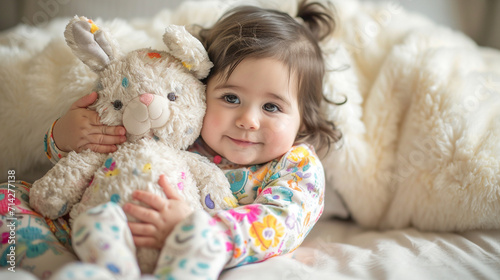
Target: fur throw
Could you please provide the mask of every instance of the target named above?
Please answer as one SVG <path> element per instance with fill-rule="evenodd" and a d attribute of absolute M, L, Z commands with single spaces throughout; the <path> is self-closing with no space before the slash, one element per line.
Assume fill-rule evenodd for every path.
<path fill-rule="evenodd" d="M 327 208 L 332 195 L 339 193 L 352 216 L 362 226 L 376 228 L 400 228 L 412 226 L 426 230 L 458 230 L 500 228 L 500 52 L 480 47 L 464 35 L 433 23 L 417 15 L 408 13 L 396 3 L 379 5 L 351 0 L 332 0 L 338 15 L 337 32 L 322 44 L 329 70 L 325 82 L 325 92 L 330 99 L 341 102 L 347 96 L 347 104 L 340 106 L 324 106 L 324 113 L 337 123 L 344 136 L 339 150 L 330 151 L 323 162 L 327 173 Z M 42 28 L 18 27 L 0 36 L 0 66 L 2 102 L 0 106 L 0 124 L 4 129 L 0 142 L 4 148 L 1 153 L 0 169 L 15 168 L 20 179 L 28 168 L 39 167 L 45 161 L 41 140 L 50 123 L 63 113 L 74 100 L 92 90 L 95 74 L 73 57 L 61 37 L 65 22 L 55 20 Z M 208 27 L 230 6 L 250 3 L 246 1 L 215 1 L 191 2 L 187 1 L 175 11 L 165 10 L 152 19 L 128 22 L 118 19 L 105 23 L 125 51 L 143 47 L 162 48 L 161 35 L 166 25 L 197 23 Z M 295 14 L 297 1 L 275 0 L 257 4 Z"/>

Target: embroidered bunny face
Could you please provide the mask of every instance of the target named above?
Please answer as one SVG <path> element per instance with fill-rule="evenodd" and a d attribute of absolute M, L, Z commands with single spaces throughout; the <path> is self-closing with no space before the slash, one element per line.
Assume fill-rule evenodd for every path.
<path fill-rule="evenodd" d="M 186 149 L 199 135 L 206 107 L 205 102 L 205 87 L 199 79 L 206 77 L 212 65 L 201 43 L 180 26 L 168 26 L 163 38 L 168 51 L 161 51 L 149 49 L 141 49 L 122 55 L 114 41 L 91 21 L 83 17 L 75 17 L 66 30 L 65 36 L 69 46 L 80 59 L 100 76 L 95 90 L 100 98 L 90 108 L 98 112 L 102 123 L 108 125 L 125 125 L 128 141 L 132 142 L 145 137 L 151 137 L 178 149 Z"/>
<path fill-rule="evenodd" d="M 100 73 L 100 79 L 96 90 L 99 96 L 98 100 L 92 108 L 98 112 L 101 118 L 101 122 L 107 125 L 125 125 L 129 141 L 134 141 L 143 137 L 150 137 L 170 143 L 176 148 L 185 148 L 194 141 L 199 134 L 205 110 L 205 104 L 204 85 L 178 60 L 166 52 L 143 49 L 128 54 L 120 60 L 112 63 Z"/>

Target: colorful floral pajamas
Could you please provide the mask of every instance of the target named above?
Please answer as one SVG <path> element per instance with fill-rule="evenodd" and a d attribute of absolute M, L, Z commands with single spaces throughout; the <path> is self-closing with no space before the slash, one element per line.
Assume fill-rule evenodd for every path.
<path fill-rule="evenodd" d="M 305 144 L 294 146 L 283 156 L 265 164 L 247 167 L 237 166 L 218 156 L 209 156 L 199 139 L 190 150 L 201 154 L 211 159 L 224 171 L 231 185 L 231 190 L 239 202 L 240 207 L 211 214 L 210 221 L 211 227 L 206 228 L 215 234 L 220 234 L 224 240 L 226 251 L 224 269 L 250 263 L 259 262 L 272 257 L 290 252 L 299 246 L 320 216 L 323 210 L 324 190 L 324 172 L 321 164 L 312 147 Z M 182 235 L 181 226 L 176 228 L 168 238 L 175 238 Z M 197 213 L 197 215 L 205 215 L 209 217 L 208 213 Z"/>
<path fill-rule="evenodd" d="M 70 242 L 69 228 L 66 221 L 62 218 L 55 220 L 46 219 L 32 210 L 29 205 L 29 193 L 31 184 L 21 181 L 17 181 L 11 184 L 5 183 L 0 185 L 0 212 L 1 216 L 0 225 L 0 231 L 2 235 L 2 240 L 0 248 L 0 266 L 5 268 L 14 267 L 16 271 L 22 269 L 29 271 L 41 279 L 46 279 L 66 264 L 74 262 L 78 260 L 71 247 Z M 11 253 L 13 248 L 15 253 Z M 14 259 L 14 263 L 9 262 Z"/>

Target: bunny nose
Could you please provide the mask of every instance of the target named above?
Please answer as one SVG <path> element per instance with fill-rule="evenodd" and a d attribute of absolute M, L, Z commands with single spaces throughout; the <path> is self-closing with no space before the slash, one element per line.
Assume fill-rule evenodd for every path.
<path fill-rule="evenodd" d="M 146 104 L 144 105 L 149 106 L 153 100 L 154 99 L 154 95 L 149 93 L 145 93 L 141 95 L 140 98 L 141 103 Z"/>

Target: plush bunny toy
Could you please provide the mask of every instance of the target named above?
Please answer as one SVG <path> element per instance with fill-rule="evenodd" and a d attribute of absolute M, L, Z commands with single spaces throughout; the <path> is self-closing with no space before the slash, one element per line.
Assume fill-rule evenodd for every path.
<path fill-rule="evenodd" d="M 205 111 L 205 87 L 199 79 L 205 78 L 213 65 L 200 42 L 180 26 L 167 26 L 163 39 L 168 51 L 141 49 L 122 55 L 117 45 L 107 33 L 85 17 L 74 17 L 67 26 L 65 32 L 66 41 L 76 56 L 99 76 L 96 88 L 99 97 L 91 109 L 97 111 L 103 124 L 114 126 L 123 124 L 127 131 L 128 142 L 119 146 L 116 152 L 109 154 L 101 154 L 87 150 L 80 153 L 70 152 L 67 157 L 63 158 L 42 178 L 33 184 L 30 195 L 30 205 L 44 216 L 53 219 L 70 213 L 70 224 L 81 213 L 95 206 L 111 201 L 121 205 L 131 200 L 133 190 L 146 190 L 161 196 L 166 196 L 158 184 L 159 175 L 164 174 L 169 184 L 176 187 L 193 209 L 204 209 L 208 211 L 236 207 L 236 200 L 231 193 L 228 181 L 221 170 L 200 155 L 184 150 L 197 139 L 200 132 Z M 153 271 L 158 252 L 143 249 L 136 252 L 142 270 Z"/>

